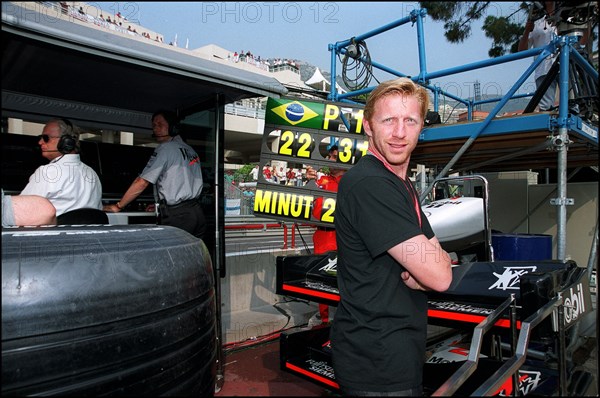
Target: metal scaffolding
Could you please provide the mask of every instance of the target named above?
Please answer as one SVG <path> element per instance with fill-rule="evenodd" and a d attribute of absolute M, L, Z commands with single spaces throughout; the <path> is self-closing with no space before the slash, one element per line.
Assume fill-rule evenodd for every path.
<path fill-rule="evenodd" d="M 411 162 L 428 165 L 445 164 L 435 177 L 434 181 L 422 191 L 421 200 L 426 198 L 436 182 L 451 172 L 476 172 L 494 167 L 513 170 L 548 167 L 557 169 L 557 196 L 549 202 L 557 207 L 557 259 L 565 261 L 567 208 L 574 201 L 567 196 L 567 170 L 568 160 L 573 167 L 587 166 L 592 167 L 598 165 L 598 116 L 597 99 L 598 73 L 577 48 L 578 35 L 573 33 L 556 37 L 549 45 L 503 56 L 431 72 L 427 70 L 423 23 L 427 13 L 426 9 L 416 9 L 408 16 L 366 33 L 328 45 L 331 56 L 331 81 L 334 88 L 337 74 L 337 60 L 339 56 L 354 57 L 370 66 L 398 77 L 409 77 L 432 92 L 434 109 L 438 109 L 440 95 L 467 105 L 469 122 L 447 125 L 434 125 L 423 128 L 417 148 L 411 156 Z M 443 90 L 432 81 L 438 78 L 533 57 L 537 57 L 517 79 L 505 95 L 497 98 L 476 99 L 461 98 Z M 364 54 L 356 53 L 357 45 L 372 37 L 409 23 L 416 27 L 419 59 L 419 73 L 411 76 L 379 63 Z M 515 94 L 543 60 L 553 54 L 558 54 L 556 70 L 560 95 L 558 110 L 551 112 L 530 113 L 543 93 Z M 570 110 L 569 89 L 576 91 L 589 90 L 582 95 L 595 102 L 593 118 L 583 117 Z M 498 113 L 510 100 L 532 96 L 525 114 L 504 118 L 497 118 Z M 353 102 L 353 98 L 370 93 L 376 86 L 371 86 L 341 94 L 332 89 L 328 97 L 331 101 Z M 483 103 L 497 103 L 483 121 L 472 121 L 473 110 Z"/>

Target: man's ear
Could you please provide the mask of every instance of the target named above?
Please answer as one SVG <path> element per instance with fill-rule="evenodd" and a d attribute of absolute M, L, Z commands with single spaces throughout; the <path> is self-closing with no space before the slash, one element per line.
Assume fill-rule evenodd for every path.
<path fill-rule="evenodd" d="M 370 138 L 372 138 L 372 132 L 368 120 L 364 119 L 363 120 L 363 127 L 365 135 L 366 135 Z"/>

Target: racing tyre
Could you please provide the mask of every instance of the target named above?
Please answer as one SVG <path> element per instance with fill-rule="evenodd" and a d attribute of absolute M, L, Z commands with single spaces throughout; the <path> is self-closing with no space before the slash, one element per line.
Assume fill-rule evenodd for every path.
<path fill-rule="evenodd" d="M 30 228 L 2 228 L 2 395 L 183 395 L 214 396 L 217 348 L 214 279 L 211 259 L 203 242 L 184 231 L 173 227 L 149 225 L 98 225 L 94 226 L 61 226 Z"/>

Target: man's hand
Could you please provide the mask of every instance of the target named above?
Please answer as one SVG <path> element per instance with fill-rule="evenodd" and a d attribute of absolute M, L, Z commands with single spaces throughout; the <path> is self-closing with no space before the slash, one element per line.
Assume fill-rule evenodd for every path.
<path fill-rule="evenodd" d="M 122 210 L 115 204 L 112 204 L 110 205 L 104 205 L 102 210 L 106 212 L 118 213 Z"/>
<path fill-rule="evenodd" d="M 425 291 L 426 289 L 421 286 L 413 277 L 408 271 L 405 271 L 401 273 L 402 281 L 410 288 L 414 290 L 420 290 Z"/>
<path fill-rule="evenodd" d="M 317 172 L 313 167 L 309 166 L 307 166 L 306 171 L 306 179 L 309 180 L 316 180 L 317 176 Z"/>

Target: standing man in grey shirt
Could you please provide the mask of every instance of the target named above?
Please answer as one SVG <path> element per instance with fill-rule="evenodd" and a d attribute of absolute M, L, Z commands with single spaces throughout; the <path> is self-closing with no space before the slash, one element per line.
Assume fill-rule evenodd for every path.
<path fill-rule="evenodd" d="M 155 184 L 155 192 L 159 205 L 159 224 L 175 226 L 182 229 L 199 238 L 203 238 L 206 228 L 206 220 L 200 202 L 200 196 L 203 186 L 203 180 L 199 156 L 193 148 L 182 140 L 176 129 L 177 119 L 172 112 L 161 110 L 154 113 L 152 117 L 153 136 L 159 144 L 141 174 L 136 178 L 117 204 L 103 206 L 106 212 L 119 212 L 140 195 L 150 183 Z"/>

